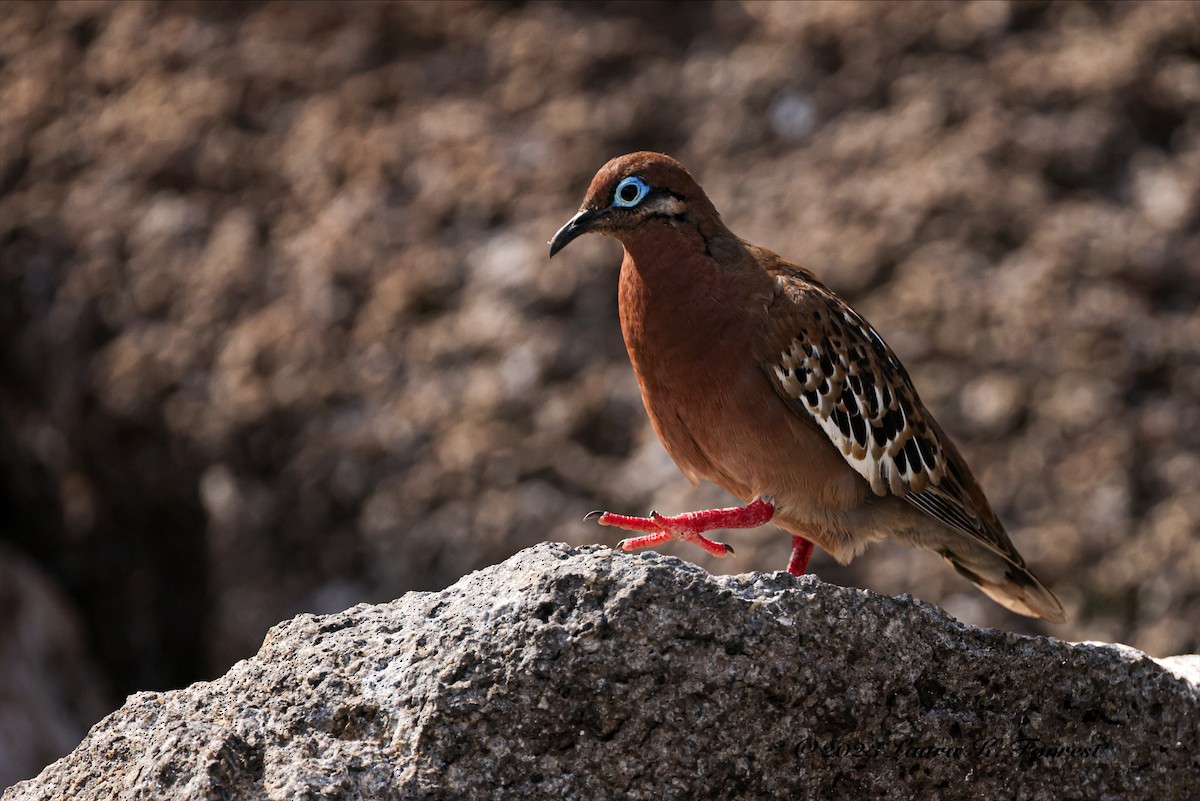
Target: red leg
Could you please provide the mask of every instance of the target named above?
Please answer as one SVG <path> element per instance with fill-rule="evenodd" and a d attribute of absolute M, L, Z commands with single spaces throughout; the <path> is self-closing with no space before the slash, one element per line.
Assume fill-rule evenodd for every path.
<path fill-rule="evenodd" d="M 634 517 L 603 512 L 591 512 L 585 519 L 596 517 L 601 525 L 618 527 L 626 530 L 646 532 L 645 536 L 630 538 L 622 541 L 616 546 L 618 550 L 632 550 L 659 544 L 673 538 L 693 542 L 715 556 L 721 557 L 734 552 L 729 545 L 711 540 L 702 536 L 702 532 L 724 528 L 751 528 L 770 521 L 774 515 L 774 505 L 768 500 L 760 498 L 744 506 L 691 512 L 672 517 L 665 517 L 653 511 L 648 517 Z"/>
<path fill-rule="evenodd" d="M 792 541 L 792 551 L 787 568 L 787 572 L 795 576 L 800 576 L 804 574 L 814 549 L 813 543 L 802 537 L 793 534 Z"/>

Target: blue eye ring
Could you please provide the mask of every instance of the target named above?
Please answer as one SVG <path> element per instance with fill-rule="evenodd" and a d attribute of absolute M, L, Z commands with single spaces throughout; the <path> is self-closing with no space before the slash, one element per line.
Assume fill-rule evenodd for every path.
<path fill-rule="evenodd" d="M 613 207 L 630 208 L 637 206 L 649 193 L 650 187 L 640 178 L 636 176 L 629 176 L 622 180 L 617 186 L 614 192 L 612 203 Z"/>

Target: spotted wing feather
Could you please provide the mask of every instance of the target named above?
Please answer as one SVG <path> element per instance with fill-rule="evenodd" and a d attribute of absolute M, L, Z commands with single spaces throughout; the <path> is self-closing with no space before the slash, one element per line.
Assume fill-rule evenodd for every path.
<path fill-rule="evenodd" d="M 779 390 L 807 413 L 840 450 L 848 463 L 870 483 L 875 494 L 906 495 L 939 483 L 946 473 L 946 455 L 937 433 L 933 429 L 904 368 L 874 329 L 841 300 L 829 294 L 816 298 L 793 297 L 790 321 L 796 329 L 774 361 L 765 365 Z"/>
<path fill-rule="evenodd" d="M 923 405 L 905 368 L 879 334 L 854 310 L 804 270 L 780 266 L 776 278 L 776 291 L 768 309 L 769 341 L 774 345 L 774 354 L 763 359 L 762 366 L 778 392 L 797 413 L 809 417 L 841 452 L 848 464 L 867 480 L 876 495 L 896 495 L 934 518 L 981 541 L 1020 566 L 1022 562 L 955 448 Z"/>

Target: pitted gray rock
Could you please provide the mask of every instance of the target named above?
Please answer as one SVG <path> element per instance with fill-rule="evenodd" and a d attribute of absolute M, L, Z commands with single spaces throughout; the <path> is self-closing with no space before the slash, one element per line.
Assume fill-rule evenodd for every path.
<path fill-rule="evenodd" d="M 1195 799 L 1200 759 L 1200 687 L 1185 676 L 1195 663 L 1177 657 L 1168 668 L 1122 645 L 1076 644 L 966 627 L 929 605 L 777 573 L 717 577 L 670 557 L 543 543 L 436 593 L 411 593 L 387 605 L 357 607 L 329 616 L 302 615 L 272 629 L 260 651 L 217 680 L 174 692 L 138 694 L 97 726 L 73 753 L 6 793 L 3 801 L 42 799 L 189 799 L 706 798 Z"/>

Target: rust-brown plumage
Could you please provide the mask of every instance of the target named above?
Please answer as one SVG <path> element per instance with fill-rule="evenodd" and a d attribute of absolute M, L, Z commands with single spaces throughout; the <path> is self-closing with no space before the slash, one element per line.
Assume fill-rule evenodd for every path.
<path fill-rule="evenodd" d="M 595 175 L 580 212 L 553 237 L 551 256 L 580 234 L 594 231 L 616 237 L 626 249 L 618 286 L 621 327 L 647 412 L 668 453 L 691 481 L 708 478 L 749 503 L 746 507 L 671 517 L 632 518 L 604 513 L 600 522 L 647 533 L 620 546 L 638 548 L 676 536 L 691 540 L 720 556 L 729 548 L 700 535 L 710 528 L 753 525 L 769 520 L 793 535 L 792 572 L 803 572 L 813 542 L 845 563 L 872 541 L 890 539 L 937 552 L 997 602 L 1018 613 L 1061 622 L 1066 617 L 1057 599 L 1028 571 L 957 449 L 922 403 L 904 367 L 874 329 L 810 272 L 731 234 L 700 187 L 682 165 L 663 154 L 640 152 L 613 159 Z"/>

